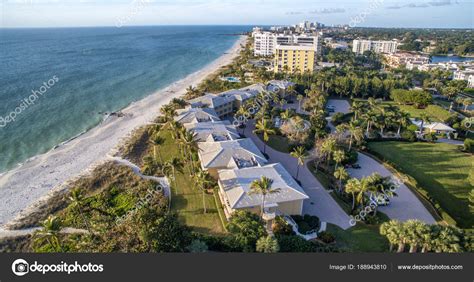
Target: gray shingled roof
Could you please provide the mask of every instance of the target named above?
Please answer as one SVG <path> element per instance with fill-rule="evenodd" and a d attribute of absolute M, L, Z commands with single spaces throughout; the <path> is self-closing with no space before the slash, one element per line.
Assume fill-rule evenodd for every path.
<path fill-rule="evenodd" d="M 221 121 L 220 120 L 218 116 L 214 109 L 210 108 L 187 108 L 189 109 L 177 110 L 178 116 L 174 118 L 178 122 L 182 124 L 194 123 L 210 121 L 211 122 Z"/>
<path fill-rule="evenodd" d="M 281 189 L 280 193 L 271 194 L 267 195 L 265 205 L 278 204 L 276 203 L 308 199 L 309 198 L 302 188 L 285 169 L 280 163 L 259 167 L 247 168 L 236 170 L 219 170 L 219 176 L 220 182 L 231 208 L 235 209 L 252 207 L 261 205 L 262 195 L 254 194 L 249 194 L 251 185 L 253 181 L 265 176 L 273 180 L 272 189 Z"/>
<path fill-rule="evenodd" d="M 191 124 L 184 124 L 184 127 L 188 130 L 192 130 L 197 136 L 197 140 L 200 142 L 225 141 L 223 140 L 216 140 L 220 137 L 223 137 L 228 140 L 235 140 L 241 138 L 234 126 L 233 127 L 229 121 L 219 121 L 217 122 L 207 122 Z"/>
<path fill-rule="evenodd" d="M 267 163 L 267 161 L 256 146 L 252 140 L 247 138 L 248 139 L 243 139 L 220 142 L 204 142 L 199 144 L 199 155 L 203 169 L 214 168 L 238 169 L 239 167 L 252 166 L 261 166 Z"/>

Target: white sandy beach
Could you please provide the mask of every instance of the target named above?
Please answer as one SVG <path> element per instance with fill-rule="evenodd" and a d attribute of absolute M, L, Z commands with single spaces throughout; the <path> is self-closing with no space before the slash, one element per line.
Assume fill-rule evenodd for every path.
<path fill-rule="evenodd" d="M 196 85 L 219 68 L 228 64 L 237 56 L 240 50 L 240 45 L 245 42 L 246 37 L 242 36 L 231 49 L 219 58 L 202 69 L 160 91 L 132 104 L 122 111 L 126 117 L 111 117 L 105 122 L 77 138 L 65 144 L 46 154 L 37 157 L 27 162 L 21 167 L 8 172 L 0 176 L 0 228 L 16 218 L 32 209 L 42 200 L 46 199 L 52 192 L 65 187 L 65 183 L 89 172 L 93 168 L 107 160 L 109 155 L 138 127 L 148 124 L 156 118 L 162 105 L 169 103 L 172 99 L 182 96 L 189 85 Z"/>

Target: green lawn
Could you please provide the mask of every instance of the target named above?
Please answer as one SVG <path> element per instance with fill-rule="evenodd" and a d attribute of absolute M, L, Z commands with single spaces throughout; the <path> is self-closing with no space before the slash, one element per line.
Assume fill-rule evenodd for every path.
<path fill-rule="evenodd" d="M 380 143 L 369 143 L 369 148 L 400 168 L 402 172 L 412 176 L 429 194 L 458 224 L 462 228 L 471 228 L 474 224 L 474 215 L 470 212 L 468 204 L 468 194 L 474 187 L 467 181 L 469 171 L 474 163 L 474 157 L 463 153 L 458 150 L 457 146 L 440 143 L 433 144 L 427 143 L 378 142 Z"/>
<path fill-rule="evenodd" d="M 429 116 L 432 120 L 432 121 L 443 122 L 449 119 L 451 115 L 448 111 L 441 107 L 437 105 L 429 105 L 427 108 L 423 109 L 418 109 L 412 106 L 402 105 L 397 105 L 401 110 L 409 113 L 412 118 L 420 118 L 422 113 L 424 113 Z"/>
<path fill-rule="evenodd" d="M 207 213 L 204 215 L 202 193 L 192 186 L 194 182 L 189 172 L 189 165 L 187 164 L 184 168 L 183 173 L 177 173 L 177 186 L 172 185 L 172 194 L 171 209 L 177 212 L 181 221 L 188 226 L 192 227 L 196 231 L 201 233 L 220 234 L 225 232 L 221 221 L 213 194 L 206 194 L 205 199 L 207 209 Z M 165 162 L 174 156 L 179 156 L 179 150 L 178 146 L 171 136 L 170 132 L 166 130 L 162 130 L 160 134 L 165 140 L 164 144 L 160 146 L 160 152 Z"/>
<path fill-rule="evenodd" d="M 286 153 L 290 153 L 290 148 L 288 138 L 285 137 L 280 135 L 270 135 L 269 141 L 265 144 L 270 147 L 280 152 Z M 258 137 L 263 141 L 263 135 L 259 134 L 258 133 Z"/>
<path fill-rule="evenodd" d="M 433 122 L 443 122 L 450 118 L 451 114 L 446 110 L 442 107 L 437 105 L 430 105 L 424 109 L 417 109 L 416 107 L 408 105 L 400 105 L 392 101 L 385 101 L 381 103 L 384 105 L 390 105 L 395 106 L 404 111 L 410 114 L 411 118 L 420 118 L 422 113 L 424 113 L 430 117 Z M 365 102 L 368 100 L 357 99 L 355 101 Z"/>
<path fill-rule="evenodd" d="M 387 252 L 389 249 L 389 245 L 387 239 L 383 236 L 379 234 L 379 226 L 377 225 L 371 226 L 359 223 L 357 225 L 347 230 L 344 230 L 333 224 L 328 224 L 327 231 L 334 235 L 336 238 L 336 245 L 340 248 L 344 249 L 350 252 Z"/>

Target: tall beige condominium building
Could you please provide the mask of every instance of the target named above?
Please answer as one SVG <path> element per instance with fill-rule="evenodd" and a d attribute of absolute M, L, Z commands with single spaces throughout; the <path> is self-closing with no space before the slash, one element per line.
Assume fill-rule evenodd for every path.
<path fill-rule="evenodd" d="M 310 44 L 314 45 L 316 50 L 318 54 L 321 53 L 322 49 L 320 40 L 319 36 L 303 34 L 278 34 L 266 31 L 256 28 L 252 34 L 252 36 L 254 39 L 254 56 L 274 56 L 276 46 L 282 44 Z"/>
<path fill-rule="evenodd" d="M 362 54 L 366 51 L 373 51 L 376 53 L 383 53 L 387 54 L 396 53 L 397 51 L 398 46 L 398 42 L 394 41 L 381 41 L 363 40 L 359 40 L 357 39 L 353 41 L 353 52 L 358 54 Z"/>
<path fill-rule="evenodd" d="M 281 72 L 287 72 L 291 73 L 298 72 L 302 73 L 307 72 L 313 72 L 315 68 L 317 56 L 317 50 L 314 45 L 292 44 L 281 44 L 276 46 L 274 58 L 274 70 L 276 73 Z"/>

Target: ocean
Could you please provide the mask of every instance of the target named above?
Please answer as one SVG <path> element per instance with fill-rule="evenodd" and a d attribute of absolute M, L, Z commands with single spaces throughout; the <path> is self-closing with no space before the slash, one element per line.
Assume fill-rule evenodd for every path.
<path fill-rule="evenodd" d="M 238 38 L 235 34 L 248 31 L 251 27 L 237 26 L 158 26 L 154 27 L 131 27 L 19 29 L 0 29 L 0 173 L 5 172 L 32 157 L 47 152 L 56 146 L 98 125 L 105 117 L 104 113 L 115 112 L 173 83 L 202 68 L 222 55 L 231 48 Z"/>

